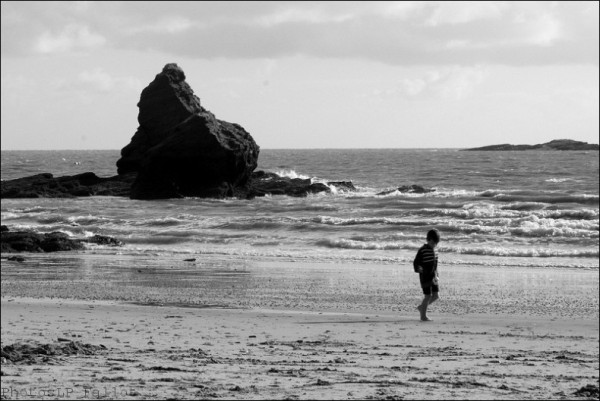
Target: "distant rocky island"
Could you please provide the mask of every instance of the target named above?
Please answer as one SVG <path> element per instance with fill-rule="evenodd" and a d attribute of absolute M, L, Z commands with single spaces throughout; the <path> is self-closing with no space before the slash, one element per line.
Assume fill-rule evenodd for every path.
<path fill-rule="evenodd" d="M 594 150 L 599 151 L 599 144 L 590 144 L 586 142 L 564 139 L 558 139 L 543 144 L 529 145 L 519 145 L 505 144 L 493 145 L 475 148 L 461 149 L 465 151 L 510 151 L 533 150 Z"/>

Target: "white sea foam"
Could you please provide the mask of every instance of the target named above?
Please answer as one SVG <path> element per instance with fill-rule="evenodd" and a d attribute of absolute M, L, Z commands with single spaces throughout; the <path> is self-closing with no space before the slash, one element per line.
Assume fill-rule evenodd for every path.
<path fill-rule="evenodd" d="M 407 198 L 452 198 L 461 197 L 466 198 L 478 196 L 481 192 L 462 189 L 445 189 L 431 188 L 434 192 L 417 193 L 400 191 L 397 189 L 386 189 L 384 190 L 371 188 L 366 190 L 362 195 L 375 196 L 383 198 L 392 198 L 396 197 Z"/>
<path fill-rule="evenodd" d="M 300 179 L 309 179 L 313 178 L 296 172 L 296 171 L 289 169 L 291 170 L 285 169 L 281 169 L 283 170 L 276 170 L 275 172 L 278 176 L 293 179 L 299 178 Z"/>
<path fill-rule="evenodd" d="M 533 247 L 529 248 L 520 248 L 496 246 L 480 246 L 476 247 L 466 246 L 460 246 L 449 244 L 440 245 L 439 251 L 445 253 L 497 256 L 510 257 L 548 257 L 552 256 L 557 257 L 598 257 L 599 253 L 598 249 L 566 249 Z M 360 241 L 349 239 L 322 239 L 316 244 L 323 247 L 362 250 L 415 250 L 420 247 L 421 243 L 414 241 L 395 242 L 373 241 Z"/>
<path fill-rule="evenodd" d="M 545 182 L 557 183 L 561 183 L 571 181 L 576 181 L 575 179 L 571 178 L 549 178 L 551 179 L 546 179 Z"/>
<path fill-rule="evenodd" d="M 7 212 L 3 212 L 0 214 L 0 218 L 4 221 L 12 219 L 17 219 L 23 216 L 21 213 Z"/>
<path fill-rule="evenodd" d="M 110 220 L 106 218 L 101 216 L 86 215 L 88 216 L 71 216 L 66 219 L 66 222 L 73 224 L 81 225 L 85 225 L 96 224 L 109 221 Z"/>
<path fill-rule="evenodd" d="M 38 218 L 38 222 L 44 224 L 62 223 L 66 222 L 67 218 L 63 215 L 57 214 L 53 215 L 49 215 L 45 214 L 39 217 Z"/>
<path fill-rule="evenodd" d="M 143 225 L 158 226 L 167 226 L 178 225 L 184 222 L 180 219 L 175 217 L 165 217 L 163 218 L 148 219 L 140 221 L 138 223 Z"/>
<path fill-rule="evenodd" d="M 600 255 L 598 249 L 590 249 L 588 250 L 580 249 L 537 248 L 533 247 L 524 249 L 495 246 L 469 247 L 455 246 L 445 246 L 443 251 L 459 254 L 483 255 L 509 257 L 577 257 L 596 258 Z"/>
<path fill-rule="evenodd" d="M 411 244 L 395 242 L 366 242 L 347 239 L 325 239 L 317 241 L 317 245 L 332 248 L 356 249 L 369 250 L 388 250 L 409 249 L 418 248 L 416 243 Z"/>
<path fill-rule="evenodd" d="M 512 203 L 509 205 L 496 205 L 473 203 L 466 204 L 460 209 L 437 209 L 424 208 L 420 212 L 432 216 L 445 216 L 466 219 L 501 218 L 514 219 L 523 217 L 534 216 L 538 218 L 557 219 L 571 219 L 598 220 L 599 214 L 598 209 L 583 208 L 585 209 L 565 209 L 557 210 L 545 209 L 545 204 L 529 202 L 530 203 Z"/>

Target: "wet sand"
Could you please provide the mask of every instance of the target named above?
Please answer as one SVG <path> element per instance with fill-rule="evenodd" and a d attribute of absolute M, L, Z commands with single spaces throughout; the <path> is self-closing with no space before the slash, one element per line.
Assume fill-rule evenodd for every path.
<path fill-rule="evenodd" d="M 6 399 L 488 399 L 598 399 L 599 362 L 598 270 L 527 270 L 516 267 L 494 272 L 484 267 L 455 266 L 442 269 L 442 299 L 431 307 L 432 322 L 420 322 L 415 307 L 420 298 L 415 275 L 404 267 L 385 265 L 343 264 L 319 264 L 303 262 L 212 260 L 165 263 L 96 260 L 88 255 L 72 255 L 56 265 L 49 256 L 32 256 L 19 265 L 2 260 L 2 303 L 1 326 L 2 346 L 25 344 L 73 344 L 98 346 L 87 354 L 36 354 L 19 361 L 2 360 L 2 397 Z"/>

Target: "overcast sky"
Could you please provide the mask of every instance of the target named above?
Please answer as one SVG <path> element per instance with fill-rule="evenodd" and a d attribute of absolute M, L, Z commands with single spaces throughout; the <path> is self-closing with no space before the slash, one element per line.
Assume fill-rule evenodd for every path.
<path fill-rule="evenodd" d="M 120 149 L 128 144 L 137 127 L 137 104 L 141 92 L 168 63 L 178 63 L 202 105 L 221 119 L 242 125 L 262 148 L 461 148 L 503 143 L 532 144 L 563 138 L 599 143 L 599 2 L 171 2 L 1 2 L 1 149 Z"/>

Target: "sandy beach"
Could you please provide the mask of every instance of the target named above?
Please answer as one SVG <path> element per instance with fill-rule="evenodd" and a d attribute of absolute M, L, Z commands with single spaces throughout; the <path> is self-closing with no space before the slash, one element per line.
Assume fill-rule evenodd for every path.
<path fill-rule="evenodd" d="M 138 274 L 115 276 L 109 267 L 103 271 L 103 285 L 90 275 L 103 258 L 78 255 L 63 256 L 63 267 L 83 257 L 87 262 L 88 279 L 74 278 L 57 268 L 40 280 L 26 279 L 28 262 L 34 267 L 50 263 L 52 256 L 32 256 L 23 264 L 2 260 L 2 399 L 500 399 L 598 399 L 599 359 L 598 270 L 525 270 L 514 267 L 501 272 L 482 267 L 454 266 L 442 270 L 446 285 L 439 303 L 431 306 L 431 322 L 420 322 L 415 307 L 421 296 L 412 273 L 399 266 L 261 261 L 246 261 L 243 266 L 233 259 L 209 262 L 179 262 L 164 268 L 178 271 L 162 286 L 141 285 L 151 276 L 165 272 L 139 260 L 130 270 Z M 4 358 L 8 350 L 21 351 L 21 361 Z M 78 287 L 75 299 L 67 299 L 65 289 Z"/>
<path fill-rule="evenodd" d="M 372 2 L 113 1 L 1 2 L 2 130 L 0 150 L 0 398 L 6 400 L 600 400 L 600 208 L 599 81 L 600 1 L 552 2 Z"/>

